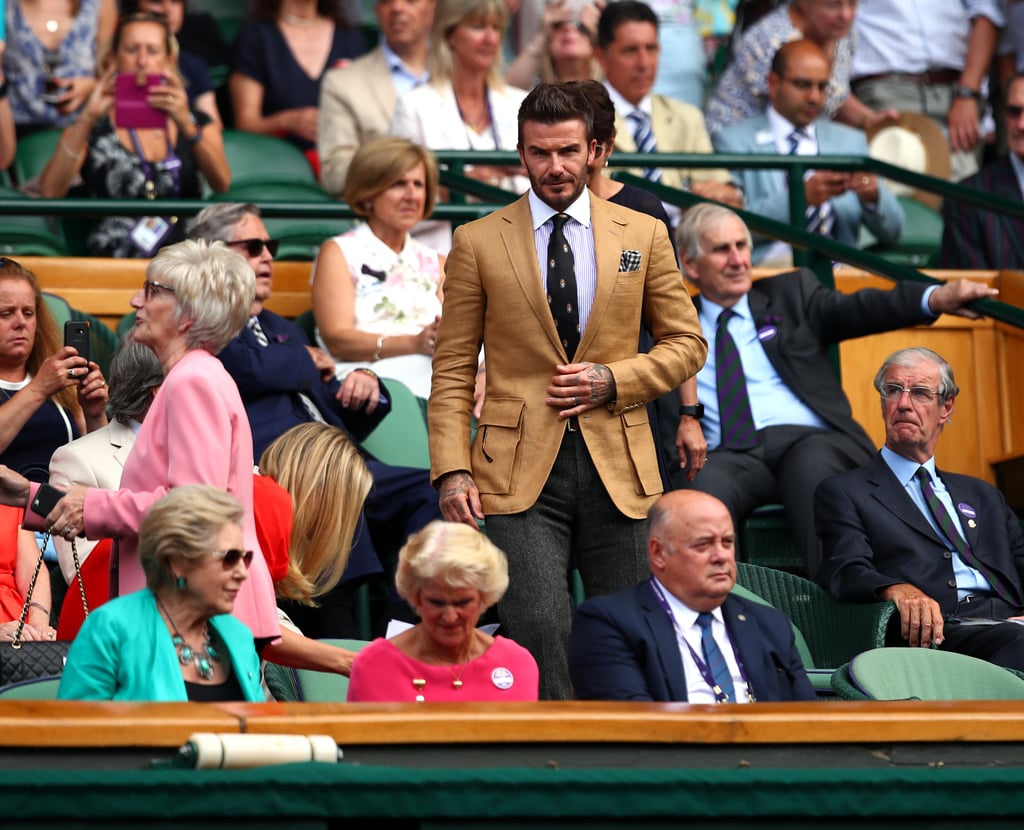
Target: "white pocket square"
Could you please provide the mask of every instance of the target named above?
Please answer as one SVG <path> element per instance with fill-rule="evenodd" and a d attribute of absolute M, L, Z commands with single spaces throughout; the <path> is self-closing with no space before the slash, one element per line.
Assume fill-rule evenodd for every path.
<path fill-rule="evenodd" d="M 638 270 L 640 266 L 642 258 L 641 252 L 636 250 L 626 250 L 622 252 L 620 257 L 619 272 L 625 272 Z"/>

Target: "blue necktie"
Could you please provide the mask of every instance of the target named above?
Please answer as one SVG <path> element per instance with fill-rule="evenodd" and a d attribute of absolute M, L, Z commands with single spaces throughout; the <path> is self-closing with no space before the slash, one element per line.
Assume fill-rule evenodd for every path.
<path fill-rule="evenodd" d="M 709 612 L 698 613 L 697 621 L 701 628 L 701 641 L 704 658 L 715 684 L 719 690 L 724 693 L 729 702 L 735 702 L 735 691 L 731 674 L 725 659 L 714 638 L 712 632 L 713 615 Z"/>
<path fill-rule="evenodd" d="M 743 367 L 738 348 L 727 327 L 729 319 L 737 315 L 729 309 L 724 309 L 718 317 L 716 329 L 715 358 L 716 382 L 720 422 L 720 448 L 738 450 L 752 448 L 758 444 L 755 423 L 752 414 Z"/>
<path fill-rule="evenodd" d="M 656 143 L 649 117 L 641 110 L 637 109 L 627 115 L 627 120 L 629 121 L 638 153 L 657 153 Z M 644 177 L 653 182 L 660 182 L 663 173 L 659 167 L 648 167 L 643 169 Z"/>
<path fill-rule="evenodd" d="M 806 209 L 807 231 L 830 237 L 833 220 L 830 202 L 826 201 L 819 206 L 808 206 Z M 789 148 L 789 155 L 796 155 L 801 139 L 807 137 L 802 130 L 795 130 L 788 136 Z"/>
<path fill-rule="evenodd" d="M 994 573 L 975 556 L 971 547 L 959 532 L 953 519 L 948 510 L 936 493 L 931 483 L 931 477 L 927 468 L 921 465 L 915 474 L 920 483 L 923 494 L 930 510 L 941 531 L 949 542 L 954 546 L 964 563 L 978 571 L 984 576 L 997 595 L 1011 605 L 1015 604 L 1008 595 L 1006 590 Z"/>

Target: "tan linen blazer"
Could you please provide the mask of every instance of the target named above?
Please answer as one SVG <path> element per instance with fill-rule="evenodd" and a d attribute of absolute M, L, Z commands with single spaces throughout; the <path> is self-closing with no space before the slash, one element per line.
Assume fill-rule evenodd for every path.
<path fill-rule="evenodd" d="M 566 355 L 557 334 L 538 267 L 528 197 L 457 229 L 447 262 L 443 311 L 436 341 L 429 408 L 431 479 L 435 482 L 448 471 L 464 470 L 472 472 L 486 514 L 517 514 L 533 505 L 549 475 L 567 426 L 555 409 L 545 404 L 546 390 L 557 364 L 586 361 L 608 365 L 616 379 L 617 401 L 588 411 L 579 418 L 579 427 L 601 479 L 621 513 L 641 519 L 663 488 L 645 403 L 675 388 L 702 367 L 708 349 L 662 222 L 597 198 L 590 194 L 598 279 L 591 315 L 575 356 Z M 469 441 L 477 360 L 481 344 L 487 357 L 486 398 L 472 448 Z M 642 317 L 647 319 L 656 343 L 648 355 L 637 352 Z M 624 251 L 639 252 L 639 267 L 620 272 Z"/>

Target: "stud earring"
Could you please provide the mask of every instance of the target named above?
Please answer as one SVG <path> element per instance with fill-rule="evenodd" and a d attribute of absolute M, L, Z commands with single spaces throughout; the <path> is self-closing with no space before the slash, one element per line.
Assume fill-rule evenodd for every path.
<path fill-rule="evenodd" d="M 178 576 L 175 583 L 177 590 L 181 591 L 185 590 L 187 586 L 187 582 L 185 576 Z"/>

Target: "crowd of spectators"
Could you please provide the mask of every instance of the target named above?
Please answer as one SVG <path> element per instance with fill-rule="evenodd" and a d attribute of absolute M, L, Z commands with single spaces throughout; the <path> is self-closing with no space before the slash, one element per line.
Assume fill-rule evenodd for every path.
<path fill-rule="evenodd" d="M 579 121 L 596 139 L 596 152 L 569 177 L 611 204 L 652 215 L 659 250 L 682 245 L 675 262 L 698 292 L 695 339 L 725 340 L 734 316 L 748 370 L 751 344 L 770 356 L 778 329 L 755 328 L 759 297 L 793 303 L 790 319 L 806 318 L 822 358 L 825 344 L 963 311 L 989 290 L 965 284 L 828 298 L 808 271 L 750 285 L 751 265 L 791 265 L 791 249 L 751 233 L 727 205 L 786 222 L 789 184 L 785 172 L 661 165 L 634 169 L 649 182 L 691 191 L 721 205 L 684 210 L 603 174 L 613 152 L 869 156 L 871 136 L 909 111 L 933 118 L 945 135 L 955 181 L 1018 202 L 1024 189 L 1024 83 L 1017 73 L 1021 18 L 1006 0 L 794 0 L 756 3 L 749 0 L 557 0 L 543 4 L 497 0 L 376 0 L 372 25 L 335 0 L 258 0 L 218 57 L 202 44 L 184 0 L 68 0 L 67 7 L 8 0 L 0 79 L 0 166 L 11 166 L 20 141 L 47 129 L 59 135 L 39 177 L 13 185 L 50 199 L 73 193 L 153 201 L 152 217 L 102 216 L 87 241 L 93 255 L 151 259 L 145 284 L 131 300 L 137 323 L 118 355 L 123 363 L 144 346 L 160 364 L 128 400 L 115 401 L 97 364 L 62 346 L 34 276 L 12 260 L 0 260 L 0 486 L 4 579 L 0 581 L 0 639 L 11 638 L 22 607 L 30 608 L 20 638 L 53 639 L 57 622 L 49 586 L 25 576 L 52 531 L 64 581 L 76 578 L 67 549 L 78 536 L 106 541 L 116 599 L 85 623 L 71 655 L 62 697 L 260 700 L 256 657 L 286 665 L 352 675 L 353 700 L 565 697 L 544 675 L 549 658 L 477 627 L 494 604 L 527 606 L 522 583 L 509 586 L 524 558 L 472 529 L 444 523 L 428 472 L 381 464 L 359 444 L 390 411 L 388 381 L 404 384 L 426 405 L 444 300 L 451 227 L 430 217 L 437 203 L 449 201 L 433 150 L 520 150 L 520 165 L 466 165 L 468 177 L 537 202 L 563 183 L 524 148 L 523 101 L 548 86 L 580 106 Z M 715 618 L 720 642 L 736 608 L 718 588 L 735 580 L 733 525 L 780 493 L 812 577 L 822 561 L 813 497 L 823 476 L 867 465 L 874 450 L 839 390 L 822 382 L 808 395 L 778 367 L 767 367 L 776 384 L 747 401 L 752 426 L 787 436 L 776 445 L 731 444 L 721 408 L 711 405 L 699 441 L 684 439 L 697 400 L 717 398 L 715 366 L 727 357 L 713 352 L 703 371 L 669 393 L 674 413 L 650 423 L 669 485 L 703 492 L 661 502 L 659 525 L 646 539 L 652 583 L 585 609 L 584 620 L 601 632 L 653 603 L 679 629 L 673 609 Z M 277 246 L 253 204 L 214 205 L 190 223 L 159 208 L 159 200 L 229 194 L 233 175 L 224 129 L 276 137 L 300 149 L 323 192 L 348 203 L 358 218 L 355 228 L 323 241 L 310 275 L 314 328 L 309 333 L 267 310 Z M 807 171 L 805 229 L 856 247 L 865 235 L 895 245 L 904 226 L 904 210 L 884 181 L 870 172 Z M 946 199 L 940 264 L 974 268 L 1024 267 L 1020 221 L 988 222 L 981 210 Z M 306 637 L 354 633 L 353 596 L 367 576 L 382 573 L 416 624 L 357 656 Z M 707 513 L 724 579 L 703 607 L 665 552 L 687 537 L 686 512 Z M 747 692 L 723 693 L 702 636 L 693 627 L 683 659 L 692 699 L 755 700 L 756 671 L 747 677 L 735 638 L 727 664 Z M 576 672 L 592 697 L 618 696 L 622 677 L 601 677 L 586 630 L 574 632 Z M 794 674 L 782 699 L 807 697 L 787 630 L 770 617 L 763 624 Z M 91 435 L 113 477 L 88 481 L 66 467 Z M 17 515 L 48 478 L 68 491 L 46 518 Z M 920 386 L 879 389 L 892 409 L 930 405 Z M 175 523 L 203 502 L 208 514 L 190 537 L 174 542 Z M 479 371 L 473 417 L 480 419 L 487 366 L 467 352 L 459 372 Z M 128 615 L 145 617 L 143 638 L 117 653 Z M 149 647 L 160 653 L 155 674 L 140 671 Z M 779 388 L 787 389 L 790 411 L 777 412 Z M 660 677 L 642 680 L 670 700 Z M 997 585 L 983 569 L 982 592 Z M 801 440 L 822 445 L 802 455 Z"/>

